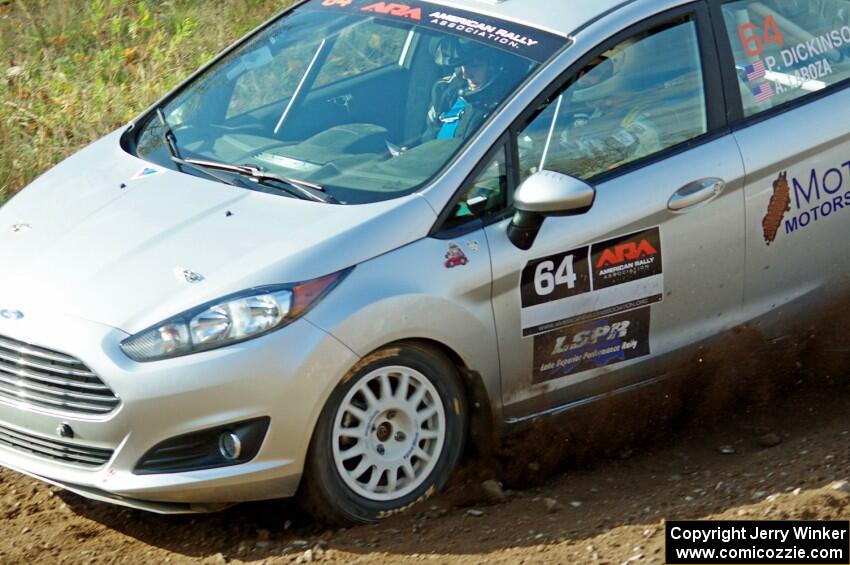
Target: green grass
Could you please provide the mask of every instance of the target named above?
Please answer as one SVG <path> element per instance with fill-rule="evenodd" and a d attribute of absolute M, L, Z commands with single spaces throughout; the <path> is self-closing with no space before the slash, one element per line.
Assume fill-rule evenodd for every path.
<path fill-rule="evenodd" d="M 43 172 L 92 141 L 125 124 L 216 53 L 289 4 L 291 0 L 0 0 L 0 173 L 0 205 Z"/>

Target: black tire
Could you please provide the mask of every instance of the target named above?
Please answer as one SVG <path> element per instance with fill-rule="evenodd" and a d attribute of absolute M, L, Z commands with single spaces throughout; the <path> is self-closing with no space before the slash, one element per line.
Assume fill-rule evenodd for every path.
<path fill-rule="evenodd" d="M 321 522 L 340 525 L 371 524 L 427 498 L 444 487 L 462 454 L 467 434 L 467 405 L 457 369 L 439 350 L 422 345 L 404 343 L 383 348 L 364 358 L 334 391 L 323 410 L 314 432 L 297 498 L 304 509 Z M 392 501 L 378 501 L 367 499 L 346 484 L 336 467 L 333 452 L 333 431 L 336 414 L 349 391 L 374 370 L 389 366 L 402 366 L 414 369 L 426 377 L 438 392 L 445 414 L 446 424 L 445 440 L 436 464 L 422 484 L 406 495 Z"/>

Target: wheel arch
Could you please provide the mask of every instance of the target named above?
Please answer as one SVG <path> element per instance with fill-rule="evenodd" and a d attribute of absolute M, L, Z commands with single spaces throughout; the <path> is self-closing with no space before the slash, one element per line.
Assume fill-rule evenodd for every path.
<path fill-rule="evenodd" d="M 444 366 L 448 363 L 457 370 L 458 378 L 454 379 L 465 404 L 468 408 L 465 413 L 455 410 L 456 414 L 464 416 L 466 430 L 457 439 L 456 446 L 461 449 L 456 457 L 464 457 L 463 446 L 472 447 L 476 455 L 490 454 L 493 446 L 494 430 L 499 429 L 493 424 L 499 421 L 499 417 L 494 410 L 482 376 L 470 368 L 459 353 L 447 345 L 436 340 L 425 338 L 406 338 L 384 344 L 361 358 L 349 368 L 341 378 L 335 380 L 332 391 L 347 384 L 366 367 L 385 358 L 392 358 L 398 355 L 401 348 L 418 350 L 418 355 L 421 359 L 424 353 L 433 358 L 435 355 L 442 358 L 439 364 Z M 314 515 L 331 516 L 335 514 L 334 509 L 326 506 L 310 504 L 311 492 L 316 490 L 316 486 L 306 473 L 301 479 L 296 495 Z M 320 417 L 311 430 L 308 450 L 321 449 L 316 443 L 316 434 L 326 433 L 321 424 Z M 436 492 L 430 489 L 426 494 L 412 503 L 389 513 L 401 511 Z M 309 452 L 304 470 L 307 474 L 311 468 L 315 471 L 316 459 L 310 463 Z M 329 402 L 333 397 L 333 392 L 322 404 L 319 412 L 324 412 L 329 406 Z"/>
<path fill-rule="evenodd" d="M 482 454 L 489 454 L 497 441 L 501 431 L 501 421 L 500 412 L 493 402 L 485 384 L 483 376 L 468 365 L 459 353 L 445 343 L 429 338 L 411 338 L 394 342 L 384 347 L 402 344 L 407 344 L 435 350 L 447 357 L 457 369 L 466 399 L 469 412 L 468 417 L 469 425 L 468 429 L 469 439 L 468 445 L 473 447 Z"/>
<path fill-rule="evenodd" d="M 365 366 L 375 361 L 380 353 L 404 345 L 409 345 L 436 352 L 446 357 L 457 370 L 460 377 L 460 382 L 468 408 L 468 436 L 467 447 L 473 449 L 475 453 L 486 456 L 491 453 L 503 432 L 501 406 L 493 400 L 492 392 L 488 390 L 484 376 L 470 365 L 457 350 L 438 340 L 426 337 L 409 337 L 392 341 L 374 348 L 371 352 L 364 355 L 339 378 L 330 383 L 323 397 L 321 404 L 317 406 L 307 444 L 310 446 L 317 427 L 319 418 L 334 389 L 348 381 Z"/>

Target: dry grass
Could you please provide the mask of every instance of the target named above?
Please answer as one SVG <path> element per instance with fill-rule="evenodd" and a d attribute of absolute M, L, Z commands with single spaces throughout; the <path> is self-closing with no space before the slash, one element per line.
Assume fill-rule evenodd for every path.
<path fill-rule="evenodd" d="M 43 172 L 87 144 L 126 123 L 216 53 L 288 4 L 289 0 L 0 0 L 0 147 L 0 204 Z"/>

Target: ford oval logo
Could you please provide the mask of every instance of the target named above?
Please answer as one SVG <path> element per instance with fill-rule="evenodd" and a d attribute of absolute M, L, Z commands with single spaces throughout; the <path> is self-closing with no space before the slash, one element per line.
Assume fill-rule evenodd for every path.
<path fill-rule="evenodd" d="M 19 320 L 24 318 L 24 313 L 18 310 L 2 309 L 4 310 L 0 310 L 0 318 L 7 320 Z"/>

